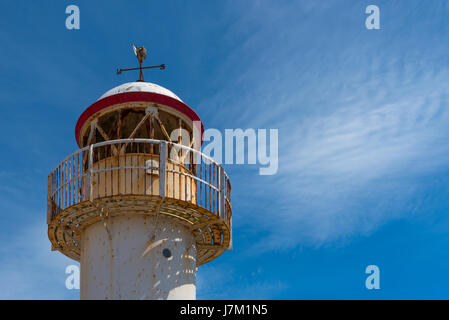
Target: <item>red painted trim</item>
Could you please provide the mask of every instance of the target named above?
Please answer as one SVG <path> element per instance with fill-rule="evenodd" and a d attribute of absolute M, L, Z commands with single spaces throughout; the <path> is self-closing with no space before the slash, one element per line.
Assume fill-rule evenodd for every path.
<path fill-rule="evenodd" d="M 203 123 L 195 111 L 181 101 L 165 95 L 147 92 L 127 92 L 125 93 L 121 93 L 106 97 L 97 101 L 90 106 L 82 113 L 77 122 L 75 129 L 75 137 L 78 144 L 81 148 L 80 137 L 80 133 L 81 129 L 88 119 L 95 114 L 100 111 L 111 106 L 121 103 L 143 101 L 161 104 L 172 108 L 186 115 L 193 121 L 201 121 L 201 136 L 203 135 L 204 129 Z"/>

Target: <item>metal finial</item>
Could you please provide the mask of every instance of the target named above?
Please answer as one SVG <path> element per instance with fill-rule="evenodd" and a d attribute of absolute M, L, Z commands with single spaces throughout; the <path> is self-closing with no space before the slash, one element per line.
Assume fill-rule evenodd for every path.
<path fill-rule="evenodd" d="M 142 46 L 137 48 L 133 43 L 132 46 L 133 50 L 139 62 L 139 66 L 138 68 L 118 69 L 117 68 L 117 73 L 118 75 L 122 73 L 123 71 L 138 70 L 140 72 L 138 81 L 144 81 L 143 73 L 143 69 L 147 69 L 158 68 L 161 70 L 164 70 L 166 66 L 163 64 L 156 66 L 142 67 L 142 65 L 147 56 L 147 52 L 146 48 Z"/>

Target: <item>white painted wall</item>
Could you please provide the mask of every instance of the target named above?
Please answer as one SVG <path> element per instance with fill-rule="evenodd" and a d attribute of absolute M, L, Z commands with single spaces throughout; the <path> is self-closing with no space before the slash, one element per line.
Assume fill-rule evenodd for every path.
<path fill-rule="evenodd" d="M 83 231 L 81 239 L 81 299 L 196 299 L 196 253 L 195 242 L 192 232 L 182 225 L 161 215 L 158 217 L 138 214 L 125 214 L 107 219 L 107 229 L 102 222 L 98 222 L 88 227 Z M 171 257 L 167 258 L 163 255 L 163 249 L 170 249 Z"/>

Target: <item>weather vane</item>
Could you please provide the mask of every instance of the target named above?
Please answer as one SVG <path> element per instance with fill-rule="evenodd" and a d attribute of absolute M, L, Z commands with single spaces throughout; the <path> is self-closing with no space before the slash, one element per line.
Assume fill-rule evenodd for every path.
<path fill-rule="evenodd" d="M 124 71 L 136 70 L 140 70 L 140 74 L 138 82 L 139 81 L 144 81 L 143 73 L 143 69 L 148 69 L 159 68 L 160 70 L 164 70 L 165 68 L 165 64 L 157 65 L 159 66 L 154 66 L 142 67 L 142 64 L 147 55 L 147 53 L 146 49 L 142 46 L 138 48 L 132 44 L 133 49 L 136 56 L 139 62 L 139 66 L 138 68 L 118 69 L 117 70 L 117 74 L 120 74 Z"/>

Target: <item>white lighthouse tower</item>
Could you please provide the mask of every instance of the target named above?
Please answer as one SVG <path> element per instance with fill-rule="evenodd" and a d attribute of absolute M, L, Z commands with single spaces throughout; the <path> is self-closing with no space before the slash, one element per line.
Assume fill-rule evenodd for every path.
<path fill-rule="evenodd" d="M 48 198 L 47 213 L 48 233 L 52 248 L 79 262 L 81 266 L 81 299 L 196 299 L 196 275 L 197 267 L 217 257 L 231 247 L 232 224 L 231 219 L 230 182 L 222 167 L 193 147 L 201 144 L 202 122 L 195 112 L 172 92 L 158 85 L 143 81 L 141 65 L 139 81 L 123 84 L 106 92 L 82 113 L 76 125 L 75 136 L 80 149 L 65 158 L 48 176 Z"/>

